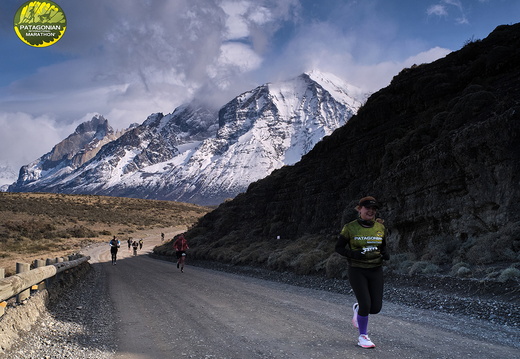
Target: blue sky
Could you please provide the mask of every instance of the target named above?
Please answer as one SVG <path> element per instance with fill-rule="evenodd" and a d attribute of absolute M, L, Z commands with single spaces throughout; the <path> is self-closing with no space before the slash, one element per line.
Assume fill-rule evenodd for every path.
<path fill-rule="evenodd" d="M 15 11 L 26 1 L 2 0 L 0 4 L 0 165 L 7 164 L 16 170 L 52 149 L 54 145 L 72 132 L 78 124 L 89 119 L 96 113 L 103 114 L 115 129 L 122 129 L 133 123 L 142 123 L 148 115 L 156 112 L 171 113 L 178 106 L 196 97 L 222 105 L 237 95 L 266 82 L 288 79 L 312 69 L 330 72 L 367 91 L 373 92 L 389 84 L 393 76 L 405 67 L 433 61 L 461 48 L 467 41 L 485 38 L 497 25 L 517 23 L 520 16 L 520 1 L 514 0 L 142 0 L 54 0 L 65 12 L 68 27 L 62 39 L 55 44 L 44 48 L 34 48 L 21 42 L 12 29 Z"/>

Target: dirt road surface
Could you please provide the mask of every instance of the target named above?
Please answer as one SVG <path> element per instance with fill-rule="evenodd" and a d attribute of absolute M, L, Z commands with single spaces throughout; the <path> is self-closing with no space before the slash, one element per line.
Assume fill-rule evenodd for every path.
<path fill-rule="evenodd" d="M 160 235 L 154 234 L 144 240 L 144 248 L 134 257 L 123 242 L 115 266 L 111 265 L 109 252 L 105 246 L 90 249 L 91 262 L 101 267 L 108 279 L 110 295 L 115 307 L 117 322 L 116 326 L 117 348 L 116 359 L 195 358 L 199 359 L 314 358 L 383 358 L 388 359 L 422 358 L 520 358 L 520 348 L 500 344 L 500 336 L 520 335 L 512 329 L 492 325 L 486 322 L 386 303 L 381 313 L 370 317 L 370 336 L 377 346 L 374 350 L 357 347 L 357 330 L 351 326 L 351 307 L 354 297 L 304 288 L 190 266 L 189 257 L 184 274 L 177 269 L 175 263 L 153 259 L 146 255 L 160 240 Z"/>

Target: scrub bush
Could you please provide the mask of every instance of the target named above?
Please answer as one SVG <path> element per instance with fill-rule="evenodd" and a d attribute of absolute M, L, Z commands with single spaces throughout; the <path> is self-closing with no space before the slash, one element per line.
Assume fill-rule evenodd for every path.
<path fill-rule="evenodd" d="M 438 273 L 440 269 L 439 266 L 436 265 L 426 261 L 419 261 L 414 263 L 411 267 L 409 271 L 409 275 L 420 274 L 431 274 Z"/>
<path fill-rule="evenodd" d="M 501 273 L 498 278 L 498 281 L 503 282 L 505 282 L 511 280 L 516 280 L 516 281 L 520 280 L 520 270 L 516 268 L 512 267 L 511 267 L 504 269 Z"/>

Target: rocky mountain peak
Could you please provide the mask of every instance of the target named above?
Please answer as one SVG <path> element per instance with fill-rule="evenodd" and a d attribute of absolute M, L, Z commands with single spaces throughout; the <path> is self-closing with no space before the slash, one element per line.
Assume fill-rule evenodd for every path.
<path fill-rule="evenodd" d="M 90 121 L 83 122 L 82 124 L 78 125 L 74 132 L 74 133 L 79 135 L 94 132 L 98 138 L 100 134 L 102 138 L 108 132 L 113 132 L 113 129 L 108 125 L 108 121 L 103 116 L 98 114 L 93 117 Z"/>
<path fill-rule="evenodd" d="M 16 184 L 10 190 L 38 180 L 43 177 L 61 175 L 68 173 L 82 165 L 94 157 L 104 144 L 108 143 L 114 140 L 117 136 L 112 128 L 104 117 L 100 115 L 95 115 L 92 119 L 79 125 L 71 135 L 53 147 L 51 151 L 30 164 L 21 168 L 19 178 Z"/>

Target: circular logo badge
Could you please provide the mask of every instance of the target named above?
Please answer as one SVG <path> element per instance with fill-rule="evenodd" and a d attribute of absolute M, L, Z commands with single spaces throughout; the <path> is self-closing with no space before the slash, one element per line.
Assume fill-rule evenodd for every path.
<path fill-rule="evenodd" d="M 25 43 L 34 47 L 44 47 L 52 45 L 59 41 L 65 32 L 67 23 L 65 15 L 62 9 L 55 3 L 51 1 L 28 1 L 21 6 L 16 13 L 14 19 L 14 29 L 18 37 Z"/>

